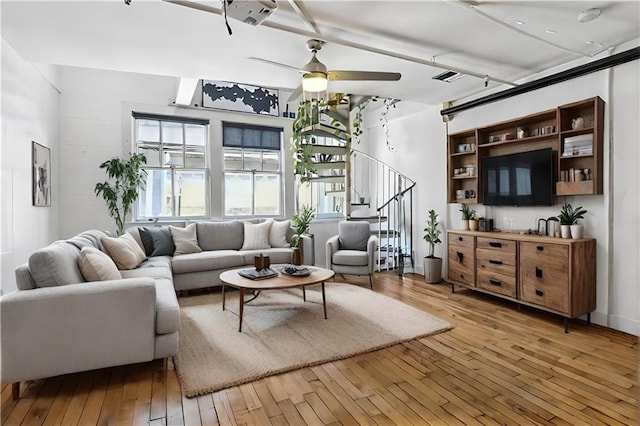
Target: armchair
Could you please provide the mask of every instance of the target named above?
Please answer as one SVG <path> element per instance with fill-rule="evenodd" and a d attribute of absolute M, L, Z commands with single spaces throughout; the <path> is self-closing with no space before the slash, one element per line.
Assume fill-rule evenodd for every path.
<path fill-rule="evenodd" d="M 376 236 L 371 234 L 370 226 L 369 222 L 363 221 L 341 221 L 338 225 L 338 234 L 328 239 L 326 245 L 326 268 L 340 274 L 359 275 L 368 275 L 371 289 L 373 289 L 373 276 L 378 240 Z"/>

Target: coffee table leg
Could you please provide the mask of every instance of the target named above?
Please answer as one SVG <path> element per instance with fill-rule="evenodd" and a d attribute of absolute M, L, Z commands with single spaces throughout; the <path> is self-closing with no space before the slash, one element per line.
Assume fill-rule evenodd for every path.
<path fill-rule="evenodd" d="M 240 292 L 239 297 L 239 332 L 243 331 L 242 330 L 243 313 L 244 299 L 244 288 L 240 287 L 239 292 Z"/>
<path fill-rule="evenodd" d="M 223 283 L 222 288 L 222 309 L 224 312 L 225 308 L 225 286 Z"/>
<path fill-rule="evenodd" d="M 303 294 L 303 301 L 307 302 L 306 301 L 306 293 L 305 286 L 302 286 Z"/>
<path fill-rule="evenodd" d="M 327 319 L 326 303 L 325 294 L 325 285 L 324 281 L 321 283 L 322 291 L 323 308 L 324 312 L 324 319 Z"/>

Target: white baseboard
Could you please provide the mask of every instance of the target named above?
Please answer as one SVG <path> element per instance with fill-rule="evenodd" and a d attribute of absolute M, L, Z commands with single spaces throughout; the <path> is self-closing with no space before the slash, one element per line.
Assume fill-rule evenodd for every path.
<path fill-rule="evenodd" d="M 618 315 L 611 314 L 608 319 L 609 319 L 607 327 L 630 334 L 640 336 L 640 321 L 638 320 L 627 318 L 616 316 Z"/>

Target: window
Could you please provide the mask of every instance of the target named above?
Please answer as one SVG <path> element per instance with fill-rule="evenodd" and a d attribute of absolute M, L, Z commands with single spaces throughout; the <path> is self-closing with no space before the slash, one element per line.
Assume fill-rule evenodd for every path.
<path fill-rule="evenodd" d="M 209 185 L 206 152 L 208 133 L 208 121 L 202 120 L 134 113 L 134 129 L 137 152 L 146 156 L 147 162 L 144 168 L 147 172 L 146 188 L 141 193 L 138 199 L 136 214 L 136 219 L 141 220 L 156 218 L 166 219 L 204 217 L 208 216 L 208 203 Z"/>
<path fill-rule="evenodd" d="M 277 216 L 282 214 L 282 194 L 281 163 L 282 129 L 247 125 L 235 123 L 223 123 L 224 188 L 224 216 Z"/>

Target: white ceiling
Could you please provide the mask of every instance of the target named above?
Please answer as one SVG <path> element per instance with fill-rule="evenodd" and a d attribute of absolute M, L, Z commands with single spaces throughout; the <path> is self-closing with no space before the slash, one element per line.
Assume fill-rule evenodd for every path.
<path fill-rule="evenodd" d="M 610 48 L 640 37 L 640 1 L 395 1 L 323 1 L 295 0 L 307 17 L 317 25 L 320 38 L 330 39 L 317 56 L 330 69 L 402 72 L 399 82 L 331 82 L 330 90 L 387 97 L 432 104 L 476 94 L 484 89 L 483 75 L 492 79 L 514 82 L 577 59 L 588 59 Z M 254 27 L 230 18 L 233 35 L 229 36 L 221 16 L 157 0 L 132 0 L 128 7 L 123 0 L 89 1 L 1 1 L 2 37 L 28 61 L 150 74 L 223 80 L 271 87 L 294 89 L 302 79 L 296 71 L 249 59 L 258 57 L 301 68 L 311 58 L 304 43 L 311 37 L 267 27 L 278 24 L 294 28 L 296 32 L 311 31 L 286 0 L 278 0 L 278 8 L 265 24 Z M 480 77 L 467 76 L 452 83 L 435 81 L 430 78 L 443 71 L 420 61 L 473 72 Z M 340 41 L 409 56 L 411 61 L 342 45 Z M 592 7 L 601 8 L 600 18 L 587 23 L 578 22 L 578 13 Z M 199 2 L 219 9 L 220 1 Z M 500 85 L 492 80 L 490 88 Z"/>

